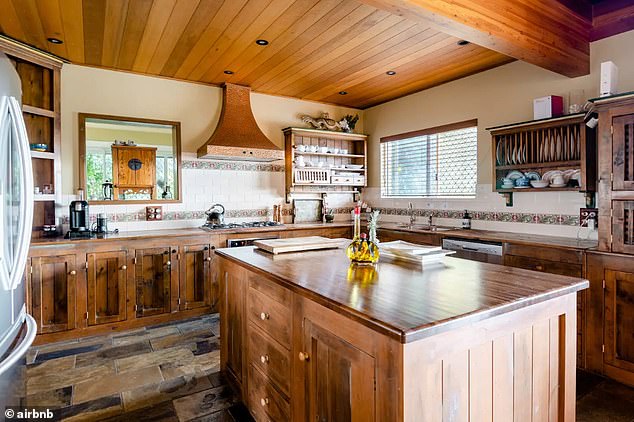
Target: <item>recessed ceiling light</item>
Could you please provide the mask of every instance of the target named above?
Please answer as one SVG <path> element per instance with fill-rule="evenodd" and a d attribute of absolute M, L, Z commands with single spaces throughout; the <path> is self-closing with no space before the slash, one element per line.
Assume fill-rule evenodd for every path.
<path fill-rule="evenodd" d="M 470 42 L 466 40 L 459 40 L 456 45 L 463 46 L 470 44 Z"/>
<path fill-rule="evenodd" d="M 396 71 L 390 70 L 391 71 L 387 71 L 386 74 L 392 76 L 396 74 Z"/>
<path fill-rule="evenodd" d="M 47 41 L 53 44 L 63 44 L 63 41 L 57 38 L 51 37 L 46 39 L 48 40 Z"/>
<path fill-rule="evenodd" d="M 270 43 L 266 40 L 262 39 L 258 39 L 257 41 L 256 39 L 256 44 L 257 44 L 261 46 L 265 46 L 269 44 Z"/>
<path fill-rule="evenodd" d="M 340 91 L 339 94 L 342 95 L 346 95 L 349 93 L 345 91 Z"/>
<path fill-rule="evenodd" d="M 225 70 L 224 73 L 228 75 L 230 75 L 234 74 L 234 72 L 230 70 Z"/>

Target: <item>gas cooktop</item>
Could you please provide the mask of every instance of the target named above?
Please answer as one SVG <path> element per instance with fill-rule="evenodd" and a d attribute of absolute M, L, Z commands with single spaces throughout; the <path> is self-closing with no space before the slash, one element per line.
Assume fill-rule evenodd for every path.
<path fill-rule="evenodd" d="M 202 227 L 203 229 L 211 231 L 216 230 L 232 229 L 249 228 L 258 228 L 265 227 L 280 226 L 284 224 L 272 221 L 255 221 L 257 222 L 233 223 L 215 224 L 205 223 Z"/>

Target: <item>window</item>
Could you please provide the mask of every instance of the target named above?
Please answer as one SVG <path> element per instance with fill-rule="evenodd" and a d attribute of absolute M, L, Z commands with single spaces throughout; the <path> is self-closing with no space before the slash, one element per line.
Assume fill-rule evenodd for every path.
<path fill-rule="evenodd" d="M 477 119 L 465 122 L 382 138 L 381 139 L 381 185 L 382 197 L 474 197 L 476 189 L 477 167 Z"/>

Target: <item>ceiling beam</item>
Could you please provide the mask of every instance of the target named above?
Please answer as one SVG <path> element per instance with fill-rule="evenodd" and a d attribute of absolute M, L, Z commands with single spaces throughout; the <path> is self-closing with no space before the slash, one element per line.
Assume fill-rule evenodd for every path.
<path fill-rule="evenodd" d="M 538 66 L 569 77 L 575 77 L 589 74 L 590 67 L 589 54 L 589 42 L 591 23 L 588 19 L 576 13 L 556 0 L 364 0 L 359 1 L 389 11 L 394 14 L 430 25 L 441 31 L 509 56 Z"/>

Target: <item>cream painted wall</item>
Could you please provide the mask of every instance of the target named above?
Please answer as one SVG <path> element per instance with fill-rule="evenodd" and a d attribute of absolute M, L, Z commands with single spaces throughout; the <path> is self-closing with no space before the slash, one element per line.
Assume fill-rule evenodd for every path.
<path fill-rule="evenodd" d="M 491 184 L 491 148 L 490 135 L 484 128 L 503 124 L 533 119 L 532 99 L 547 95 L 560 95 L 566 98 L 572 89 L 584 89 L 588 98 L 598 96 L 601 61 L 612 60 L 619 68 L 619 88 L 621 92 L 634 89 L 634 55 L 631 50 L 634 43 L 634 31 L 591 43 L 591 75 L 571 79 L 519 61 L 408 96 L 365 110 L 365 131 L 370 134 L 369 157 L 369 185 L 375 187 L 380 185 L 380 166 L 379 141 L 380 137 L 477 118 L 478 122 L 478 184 Z"/>
<path fill-rule="evenodd" d="M 201 144 L 210 137 L 219 119 L 222 102 L 222 90 L 217 87 L 74 65 L 65 65 L 62 69 L 61 103 L 62 117 L 62 181 L 64 194 L 73 194 L 78 186 L 78 138 L 77 115 L 81 112 L 180 121 L 182 133 L 182 148 L 185 156 L 189 159 Z M 346 114 L 360 114 L 359 130 L 363 130 L 363 111 L 313 102 L 253 93 L 252 106 L 256 120 L 266 135 L 278 145 L 283 146 L 282 128 L 290 126 L 303 126 L 297 115 L 301 113 L 316 115 L 322 112 L 328 112 L 334 117 L 338 118 Z"/>

